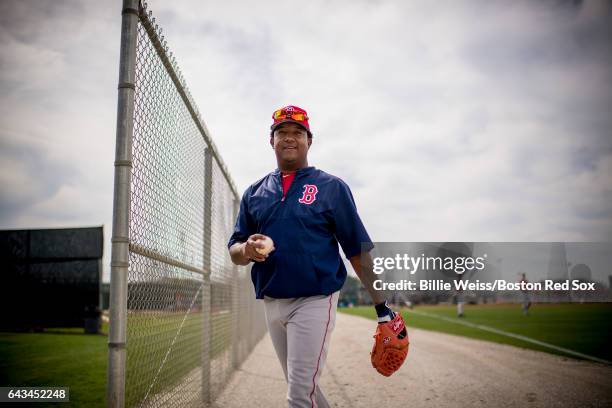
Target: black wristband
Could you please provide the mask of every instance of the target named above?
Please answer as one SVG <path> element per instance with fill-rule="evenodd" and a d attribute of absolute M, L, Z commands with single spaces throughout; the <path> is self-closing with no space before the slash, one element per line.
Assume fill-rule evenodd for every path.
<path fill-rule="evenodd" d="M 390 314 L 390 309 L 388 306 L 386 300 L 385 302 L 375 305 L 375 307 L 377 314 L 378 317 L 382 317 Z"/>

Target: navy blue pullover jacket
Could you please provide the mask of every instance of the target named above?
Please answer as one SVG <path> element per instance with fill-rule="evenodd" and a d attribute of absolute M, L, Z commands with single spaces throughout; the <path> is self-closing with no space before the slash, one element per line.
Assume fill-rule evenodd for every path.
<path fill-rule="evenodd" d="M 275 248 L 264 262 L 255 262 L 251 270 L 251 276 L 257 297 L 290 298 L 332 294 L 340 289 L 346 278 L 346 269 L 339 253 L 338 242 L 347 258 L 372 249 L 373 245 L 358 214 L 350 189 L 341 179 L 313 167 L 307 167 L 298 170 L 284 199 L 280 171 L 277 169 L 248 187 L 243 195 L 234 231 L 228 243 L 228 248 L 237 242 L 245 242 L 251 234 L 259 233 L 271 237 L 274 242 Z"/>

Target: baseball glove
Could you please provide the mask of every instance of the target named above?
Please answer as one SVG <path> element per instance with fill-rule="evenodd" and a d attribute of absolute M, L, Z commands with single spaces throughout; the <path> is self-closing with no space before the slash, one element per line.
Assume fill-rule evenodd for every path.
<path fill-rule="evenodd" d="M 378 324 L 374 337 L 375 341 L 371 354 L 371 361 L 374 368 L 381 374 L 385 376 L 389 376 L 399 369 L 407 357 L 409 346 L 409 340 L 404 320 L 399 313 L 392 320 L 387 322 Z"/>

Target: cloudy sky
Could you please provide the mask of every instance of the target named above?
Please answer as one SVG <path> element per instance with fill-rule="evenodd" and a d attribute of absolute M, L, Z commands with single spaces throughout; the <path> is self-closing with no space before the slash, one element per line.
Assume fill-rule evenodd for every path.
<path fill-rule="evenodd" d="M 610 241 L 612 237 L 612 14 L 610 2 L 541 1 L 537 2 L 413 1 L 210 2 L 177 0 L 148 2 L 181 68 L 193 96 L 240 191 L 275 167 L 275 160 L 267 139 L 273 109 L 291 103 L 308 109 L 314 136 L 309 163 L 344 179 L 351 186 L 364 221 L 374 241 Z M 0 228 L 21 228 L 105 225 L 106 242 L 105 270 L 109 270 L 117 82 L 121 2 L 97 3 L 49 0 L 0 2 L 0 165 Z"/>

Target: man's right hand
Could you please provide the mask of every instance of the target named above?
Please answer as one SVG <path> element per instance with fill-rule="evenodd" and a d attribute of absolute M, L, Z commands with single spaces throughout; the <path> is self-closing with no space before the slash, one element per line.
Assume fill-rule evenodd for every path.
<path fill-rule="evenodd" d="M 263 255 L 257 252 L 256 248 L 264 249 L 264 244 L 260 241 L 266 238 L 266 236 L 262 234 L 254 234 L 249 237 L 247 241 L 242 244 L 241 253 L 245 258 L 257 262 L 261 262 L 265 261 L 268 255 Z"/>

